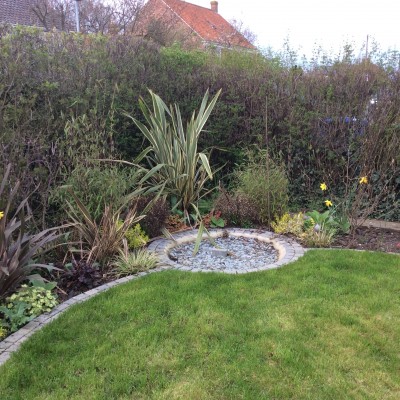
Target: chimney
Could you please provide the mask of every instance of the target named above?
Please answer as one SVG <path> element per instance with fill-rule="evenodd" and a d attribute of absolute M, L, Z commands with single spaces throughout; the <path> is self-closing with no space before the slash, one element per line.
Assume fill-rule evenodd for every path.
<path fill-rule="evenodd" d="M 210 2 L 211 6 L 211 10 L 215 12 L 216 13 L 218 13 L 218 1 L 214 0 L 213 0 Z"/>

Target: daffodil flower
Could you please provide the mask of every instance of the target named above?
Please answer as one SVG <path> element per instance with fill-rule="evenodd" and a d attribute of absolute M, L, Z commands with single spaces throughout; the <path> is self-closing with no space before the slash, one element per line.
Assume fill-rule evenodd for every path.
<path fill-rule="evenodd" d="M 361 184 L 366 184 L 368 183 L 368 179 L 367 176 L 363 176 L 363 178 L 362 176 L 359 182 Z"/>
<path fill-rule="evenodd" d="M 320 185 L 320 189 L 323 191 L 327 190 L 327 185 L 325 183 L 321 183 Z"/>
<path fill-rule="evenodd" d="M 0 211 L 0 221 L 4 216 L 4 212 L 2 211 Z"/>
<path fill-rule="evenodd" d="M 327 207 L 330 207 L 334 204 L 329 200 L 325 200 L 325 202 L 324 202 Z"/>

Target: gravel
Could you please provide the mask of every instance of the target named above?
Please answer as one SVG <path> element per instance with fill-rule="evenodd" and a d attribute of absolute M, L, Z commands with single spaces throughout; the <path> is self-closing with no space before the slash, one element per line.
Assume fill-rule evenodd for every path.
<path fill-rule="evenodd" d="M 237 271 L 263 267 L 268 264 L 272 264 L 278 260 L 278 252 L 271 243 L 263 242 L 253 238 L 235 237 L 228 237 L 226 238 L 218 238 L 214 239 L 217 245 L 217 248 L 210 243 L 209 240 L 202 240 L 199 251 L 194 257 L 193 254 L 195 242 L 186 243 L 175 247 L 169 253 L 170 258 L 176 262 L 180 266 L 213 271 L 220 271 L 225 270 Z"/>

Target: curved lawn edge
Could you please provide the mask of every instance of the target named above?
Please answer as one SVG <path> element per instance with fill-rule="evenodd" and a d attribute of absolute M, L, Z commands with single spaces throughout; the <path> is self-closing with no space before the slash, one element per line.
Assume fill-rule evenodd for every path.
<path fill-rule="evenodd" d="M 267 273 L 245 274 L 235 277 L 225 274 L 191 274 L 170 270 L 128 282 L 74 307 L 26 341 L 0 370 L 4 374 L 0 390 L 5 400 L 43 399 L 134 398 L 193 398 L 216 399 L 245 397 L 252 398 L 347 398 L 349 392 L 360 398 L 394 398 L 400 388 L 398 378 L 399 324 L 399 303 L 396 297 L 400 275 L 400 258 L 385 254 L 347 251 L 307 251 L 305 256 L 294 263 Z"/>
<path fill-rule="evenodd" d="M 175 269 L 183 271 L 200 272 L 211 272 L 208 270 L 183 268 L 172 262 L 168 257 L 168 250 L 175 245 L 173 240 L 160 239 L 151 243 L 147 250 L 154 252 L 157 255 L 162 266 L 133 275 L 127 276 L 105 284 L 78 295 L 62 303 L 56 307 L 49 313 L 42 314 L 31 321 L 26 325 L 0 342 L 0 366 L 5 363 L 20 346 L 25 341 L 35 332 L 39 330 L 47 324 L 55 319 L 71 306 L 83 302 L 104 291 L 116 286 L 139 278 L 148 274 L 168 270 Z M 294 261 L 303 256 L 306 250 L 296 242 L 292 241 L 290 243 L 280 235 L 279 237 L 270 232 L 251 229 L 227 229 L 228 232 L 234 236 L 253 237 L 263 241 L 268 240 L 273 236 L 276 236 L 273 240 L 275 245 L 280 253 L 280 259 L 276 263 L 268 265 L 264 268 L 259 268 L 251 270 L 245 270 L 238 273 L 256 272 L 269 269 L 278 268 Z M 189 240 L 195 240 L 197 236 L 197 230 L 191 230 L 172 235 L 178 244 Z M 222 235 L 221 230 L 217 230 L 211 229 L 212 236 Z"/>
<path fill-rule="evenodd" d="M 17 351 L 23 342 L 24 342 L 37 331 L 41 330 L 46 325 L 58 317 L 71 306 L 77 304 L 81 303 L 109 289 L 130 281 L 138 279 L 149 274 L 169 270 L 180 270 L 172 265 L 161 266 L 151 270 L 141 272 L 137 274 L 121 278 L 92 289 L 76 296 L 62 303 L 56 307 L 49 313 L 42 314 L 31 321 L 26 325 L 0 342 L 0 367 L 9 359 L 13 353 Z M 321 248 L 317 249 L 304 248 L 303 255 L 310 250 L 327 250 L 364 252 L 364 250 L 348 249 L 341 249 Z M 392 255 L 400 256 L 398 253 L 389 253 Z M 371 253 L 378 253 L 380 252 L 367 251 Z M 296 261 L 299 257 L 289 263 Z"/>
<path fill-rule="evenodd" d="M 15 332 L 2 341 L 0 343 L 0 366 L 4 364 L 11 356 L 12 353 L 18 350 L 22 343 L 25 341 L 37 331 L 41 329 L 46 325 L 58 317 L 71 306 L 81 303 L 111 288 L 130 281 L 138 279 L 143 276 L 153 273 L 171 269 L 171 267 L 159 267 L 154 269 L 138 273 L 138 274 L 127 276 L 105 284 L 82 293 L 62 303 L 56 307 L 49 313 L 45 313 L 35 318 L 16 332 Z"/>

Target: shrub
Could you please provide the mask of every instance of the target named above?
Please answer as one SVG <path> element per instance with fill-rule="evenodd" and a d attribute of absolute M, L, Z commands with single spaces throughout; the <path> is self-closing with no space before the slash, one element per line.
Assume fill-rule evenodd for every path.
<path fill-rule="evenodd" d="M 305 215 L 301 212 L 297 213 L 298 214 L 293 214 L 285 213 L 281 218 L 277 217 L 276 222 L 271 222 L 271 226 L 275 233 L 280 234 L 284 234 L 291 233 L 297 236 L 299 236 L 302 232 L 303 234 L 304 220 Z"/>
<path fill-rule="evenodd" d="M 225 189 L 220 189 L 220 193 L 215 202 L 214 206 L 216 210 L 221 212 L 221 217 L 226 220 L 228 225 L 232 225 L 244 227 L 248 227 L 258 220 L 258 216 L 255 205 L 252 199 L 242 193 L 229 194 Z"/>
<path fill-rule="evenodd" d="M 156 255 L 150 252 L 145 249 L 138 249 L 134 252 L 122 251 L 120 252 L 119 256 L 116 257 L 113 263 L 114 271 L 117 276 L 121 276 L 134 274 L 138 272 L 143 271 L 154 268 L 158 263 L 158 259 Z"/>
<path fill-rule="evenodd" d="M 2 323 L 1 319 L 0 321 L 0 341 L 1 341 L 7 336 L 8 332 L 4 325 L 6 323 L 4 322 Z"/>
<path fill-rule="evenodd" d="M 170 214 L 169 208 L 167 202 L 164 198 L 159 198 L 146 213 L 145 217 L 140 221 L 140 225 L 150 238 L 153 238 L 162 235 L 162 229 L 165 225 L 165 222 Z M 153 198 L 149 197 L 140 197 L 137 201 L 135 205 L 138 213 L 141 214 L 146 207 Z"/>
<path fill-rule="evenodd" d="M 149 240 L 149 238 L 141 228 L 140 224 L 136 224 L 135 226 L 127 230 L 126 234 L 125 232 L 125 237 L 127 241 L 128 247 L 131 250 L 135 249 L 139 247 L 143 247 Z"/>
<path fill-rule="evenodd" d="M 26 308 L 25 313 L 30 316 L 38 316 L 45 312 L 49 312 L 58 304 L 56 295 L 55 295 L 49 290 L 42 287 L 29 286 L 24 283 L 18 291 L 6 299 L 7 307 L 9 309 L 15 309 L 19 303 L 26 303 Z"/>
<path fill-rule="evenodd" d="M 316 230 L 314 226 L 304 231 L 299 237 L 304 243 L 308 247 L 329 247 L 333 239 L 335 234 L 335 230 Z"/>
<path fill-rule="evenodd" d="M 71 197 L 66 187 L 72 188 L 77 197 L 81 200 L 94 220 L 99 221 L 103 214 L 105 205 L 112 205 L 113 209 L 117 209 L 123 204 L 124 198 L 136 183 L 138 177 L 129 169 L 123 169 L 117 166 L 111 165 L 109 163 L 95 164 L 89 165 L 80 165 L 73 170 L 66 180 L 64 186 L 58 188 L 52 191 L 51 201 L 63 210 L 63 206 Z"/>
<path fill-rule="evenodd" d="M 286 210 L 288 203 L 288 190 L 289 182 L 284 167 L 271 159 L 265 151 L 260 151 L 256 153 L 252 152 L 248 153 L 249 161 L 235 172 L 235 178 L 237 186 L 236 192 L 241 193 L 248 197 L 256 207 L 259 222 L 263 224 L 270 224 L 275 216 L 281 217 Z"/>
<path fill-rule="evenodd" d="M 62 290 L 67 292 L 69 297 L 71 297 L 101 285 L 104 281 L 103 273 L 101 273 L 99 265 L 95 263 L 91 264 L 83 260 L 78 260 L 80 261 L 73 260 L 72 263 L 66 265 L 63 273 L 58 275 L 58 285 Z"/>

